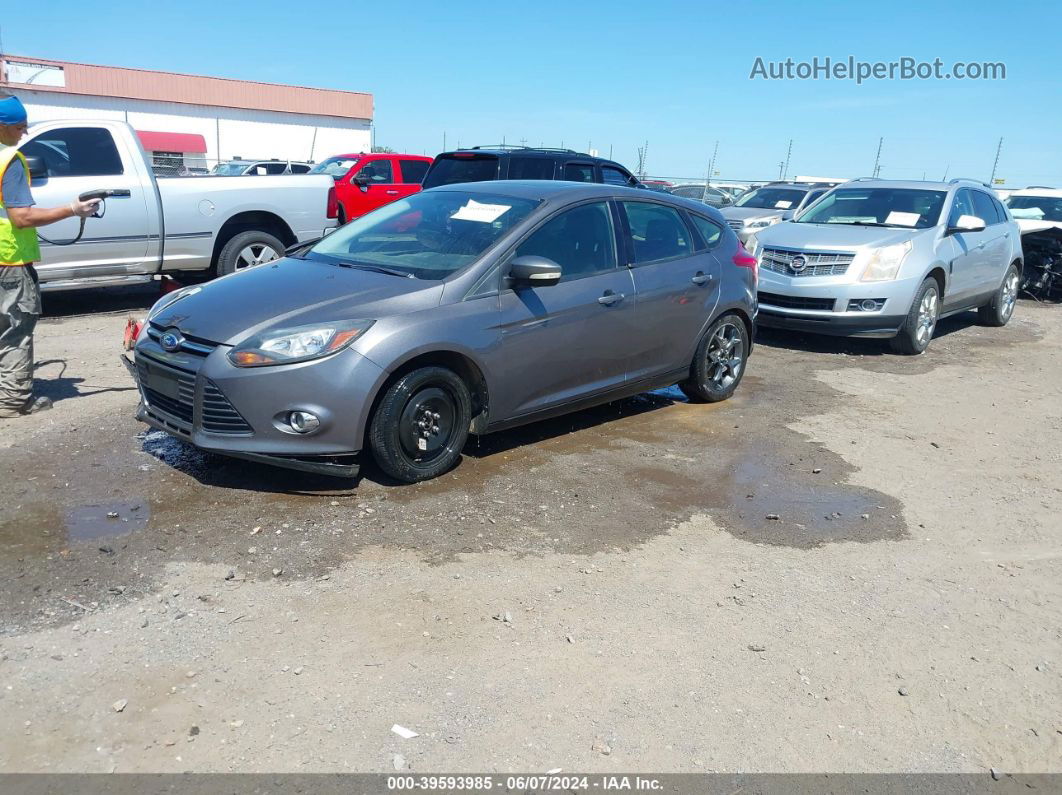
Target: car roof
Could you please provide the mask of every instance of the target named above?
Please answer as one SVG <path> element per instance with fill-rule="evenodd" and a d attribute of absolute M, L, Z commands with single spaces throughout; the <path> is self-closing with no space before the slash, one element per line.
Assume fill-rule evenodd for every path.
<path fill-rule="evenodd" d="M 987 185 L 972 179 L 958 178 L 949 182 L 921 180 L 899 180 L 860 178 L 836 186 L 837 188 L 855 186 L 864 187 L 906 189 L 934 190 L 946 191 L 966 187 L 977 188 L 987 192 L 992 191 Z"/>
<path fill-rule="evenodd" d="M 441 153 L 436 157 L 447 157 L 459 154 L 465 155 L 486 154 L 499 157 L 506 156 L 513 156 L 556 159 L 561 158 L 583 160 L 596 163 L 617 166 L 625 171 L 629 170 L 616 161 L 601 157 L 566 149 L 532 148 L 508 148 L 478 147 L 473 148 L 454 150 Z"/>
<path fill-rule="evenodd" d="M 1050 188 L 1047 187 L 1039 188 L 1030 187 L 1017 190 L 1013 190 L 1009 196 L 1035 196 L 1055 198 L 1062 198 L 1062 189 Z"/>
<path fill-rule="evenodd" d="M 618 199 L 657 202 L 672 204 L 703 215 L 708 215 L 722 222 L 722 216 L 713 208 L 698 201 L 664 193 L 653 192 L 639 188 L 598 183 L 571 182 L 559 180 L 491 180 L 479 182 L 449 184 L 429 189 L 424 193 L 453 191 L 555 202 L 569 201 L 574 202 L 586 199 L 600 198 L 605 199 L 614 197 Z"/>

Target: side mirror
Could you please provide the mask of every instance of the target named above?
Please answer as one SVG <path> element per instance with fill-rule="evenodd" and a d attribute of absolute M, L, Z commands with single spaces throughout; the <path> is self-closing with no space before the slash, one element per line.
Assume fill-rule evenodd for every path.
<path fill-rule="evenodd" d="M 559 264 L 545 257 L 534 255 L 525 255 L 513 259 L 510 266 L 510 276 L 517 285 L 530 286 L 548 286 L 558 283 L 562 275 L 562 269 Z"/>
<path fill-rule="evenodd" d="M 25 156 L 31 178 L 35 178 L 39 179 L 48 177 L 48 168 L 43 158 L 39 156 L 30 155 Z"/>
<path fill-rule="evenodd" d="M 985 221 L 977 216 L 969 215 L 961 215 L 957 220 L 956 224 L 948 229 L 949 232 L 976 232 L 983 231 L 986 227 Z"/>

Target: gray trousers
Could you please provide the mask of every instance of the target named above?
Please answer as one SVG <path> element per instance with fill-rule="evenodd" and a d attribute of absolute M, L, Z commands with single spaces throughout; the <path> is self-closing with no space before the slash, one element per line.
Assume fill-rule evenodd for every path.
<path fill-rule="evenodd" d="M 31 400 L 33 382 L 33 332 L 41 312 L 41 302 L 36 273 L 31 265 L 21 266 L 0 266 L 0 411 L 20 410 Z"/>

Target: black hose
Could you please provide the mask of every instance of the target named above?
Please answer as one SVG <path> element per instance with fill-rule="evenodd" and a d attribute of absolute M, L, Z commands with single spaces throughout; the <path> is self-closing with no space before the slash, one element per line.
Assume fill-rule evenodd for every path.
<path fill-rule="evenodd" d="M 77 235 L 72 239 L 68 241 L 52 241 L 37 232 L 38 238 L 42 241 L 51 245 L 60 246 L 66 246 L 71 245 L 79 241 L 83 235 L 85 228 L 85 218 L 81 217 L 80 220 L 80 226 Z"/>

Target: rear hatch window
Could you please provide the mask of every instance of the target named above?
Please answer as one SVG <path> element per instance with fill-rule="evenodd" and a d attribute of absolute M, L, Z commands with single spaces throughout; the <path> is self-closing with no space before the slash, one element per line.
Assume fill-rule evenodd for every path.
<path fill-rule="evenodd" d="M 462 154 L 448 154 L 437 157 L 426 175 L 422 184 L 424 189 L 459 183 L 496 180 L 498 178 L 499 162 L 497 156 L 486 154 Z"/>

